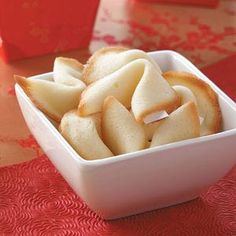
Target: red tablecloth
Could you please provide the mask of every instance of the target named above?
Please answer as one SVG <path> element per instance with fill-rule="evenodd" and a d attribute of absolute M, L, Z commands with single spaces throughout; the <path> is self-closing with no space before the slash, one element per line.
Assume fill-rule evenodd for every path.
<path fill-rule="evenodd" d="M 21 164 L 9 167 L 0 168 L 0 235 L 113 235 L 143 235 L 200 236 L 232 236 L 236 235 L 236 165 L 227 176 L 211 187 L 196 200 L 179 205 L 134 216 L 112 221 L 104 221 L 91 211 L 72 190 L 48 160 L 44 155 L 34 160 Z M 204 71 L 211 79 L 222 87 L 231 97 L 236 98 L 236 79 L 234 71 L 236 67 L 236 55 L 207 68 Z M 28 141 L 21 144 L 26 147 L 33 145 L 37 151 L 37 145 L 31 136 Z"/>

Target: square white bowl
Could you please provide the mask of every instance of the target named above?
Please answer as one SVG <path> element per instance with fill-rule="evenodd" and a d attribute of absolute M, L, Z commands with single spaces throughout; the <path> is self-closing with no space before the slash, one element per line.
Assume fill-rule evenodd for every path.
<path fill-rule="evenodd" d="M 236 162 L 236 104 L 192 64 L 185 58 L 176 52 L 170 51 L 159 51 L 149 53 L 160 66 L 163 71 L 172 70 L 188 71 L 194 74 L 209 84 L 215 90 L 219 97 L 219 101 L 223 117 L 223 132 L 203 137 L 182 141 L 136 152 L 100 160 L 87 161 L 79 156 L 60 134 L 50 121 L 42 112 L 38 110 L 20 87 L 16 85 L 16 93 L 19 104 L 26 122 L 32 133 L 48 157 L 75 192 L 86 202 L 88 206 L 100 216 L 105 219 L 113 219 L 173 205 L 194 199 L 199 196 L 201 192 L 225 175 Z M 48 79 L 52 77 L 53 73 L 41 74 L 31 77 L 35 79 Z"/>

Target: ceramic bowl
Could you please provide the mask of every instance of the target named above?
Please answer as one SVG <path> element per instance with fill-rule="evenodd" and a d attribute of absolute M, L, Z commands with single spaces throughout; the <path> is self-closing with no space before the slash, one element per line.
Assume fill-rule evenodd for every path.
<path fill-rule="evenodd" d="M 236 104 L 192 64 L 185 58 L 176 52 L 170 51 L 159 51 L 148 53 L 160 66 L 163 71 L 172 70 L 188 71 L 194 74 L 209 84 L 219 96 L 219 102 L 223 116 L 223 131 L 219 133 L 203 137 L 178 142 L 157 147 L 136 152 L 113 157 L 105 159 L 88 161 L 79 156 L 60 134 L 51 122 L 42 112 L 38 110 L 20 87 L 16 85 L 16 93 L 19 104 L 26 122 L 30 130 L 48 157 L 75 192 L 85 201 L 87 205 L 101 217 L 105 219 L 113 219 L 169 206 L 185 202 L 197 198 L 201 192 L 217 181 L 227 173 L 236 162 L 236 147 L 235 143 L 236 137 Z M 47 79 L 52 77 L 53 73 L 41 74 L 31 77 L 35 79 Z"/>

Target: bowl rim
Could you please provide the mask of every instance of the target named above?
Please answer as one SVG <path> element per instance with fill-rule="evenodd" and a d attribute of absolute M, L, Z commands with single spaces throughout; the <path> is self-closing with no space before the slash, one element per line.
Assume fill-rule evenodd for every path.
<path fill-rule="evenodd" d="M 227 137 L 236 135 L 236 128 L 209 135 L 186 140 L 176 142 L 159 146 L 141 150 L 134 152 L 124 154 L 101 159 L 87 160 L 81 157 L 71 146 L 63 137 L 46 116 L 46 115 L 37 108 L 19 85 L 15 83 L 15 89 L 18 101 L 19 100 L 18 96 L 20 96 L 24 101 L 39 118 L 52 133 L 75 161 L 83 166 L 90 167 L 100 166 L 114 164 L 112 163 L 122 162 L 130 159 L 137 158 L 144 155 L 148 155 L 154 153 L 158 153 L 174 149 L 184 147 L 182 146 L 198 145 L 198 144 Z M 208 78 L 195 66 L 188 60 L 183 56 L 175 51 L 169 50 L 162 50 L 160 51 L 153 51 L 148 53 L 150 56 L 160 54 L 169 54 L 181 60 L 190 71 L 194 71 L 194 74 L 205 81 L 215 90 L 217 94 L 223 98 L 226 103 L 236 111 L 236 103 L 228 96 L 216 85 Z M 30 76 L 30 78 L 36 78 L 48 76 L 52 76 L 54 72 L 48 72 L 38 75 Z"/>

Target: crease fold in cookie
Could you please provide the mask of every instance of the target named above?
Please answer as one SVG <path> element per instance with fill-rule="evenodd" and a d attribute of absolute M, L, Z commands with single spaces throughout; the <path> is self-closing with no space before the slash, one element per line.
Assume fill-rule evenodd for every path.
<path fill-rule="evenodd" d="M 205 82 L 194 75 L 187 72 L 169 71 L 163 74 L 164 77 L 171 86 L 179 85 L 191 90 L 196 100 L 198 110 L 199 114 L 202 119 L 201 126 L 201 136 L 208 135 L 220 132 L 221 128 L 221 112 L 218 100 L 218 97 L 214 90 Z"/>
<path fill-rule="evenodd" d="M 132 97 L 131 104 L 132 111 L 134 115 L 136 120 L 141 123 L 148 123 L 147 120 L 158 115 L 162 114 L 162 118 L 164 118 L 163 114 L 171 112 L 179 106 L 180 99 L 175 91 L 171 87 L 168 83 L 157 70 L 153 67 L 151 63 L 146 63 L 144 72 L 141 79 L 138 84 L 136 88 Z M 156 120 L 151 120 L 154 121 Z"/>
<path fill-rule="evenodd" d="M 23 90 L 39 109 L 52 119 L 59 122 L 64 114 L 70 110 L 75 108 L 78 106 L 81 94 L 84 89 L 84 86 L 80 84 L 76 86 L 70 86 L 52 81 L 45 80 L 41 79 L 37 79 L 27 78 L 15 75 L 14 77 L 16 82 L 20 85 Z"/>
<path fill-rule="evenodd" d="M 91 56 L 86 65 L 83 71 L 82 76 L 82 80 L 86 82 L 88 84 L 90 84 L 105 77 L 110 74 L 116 71 L 127 64 L 137 59 L 145 59 L 152 63 L 153 65 L 160 74 L 161 72 L 160 68 L 157 64 L 147 53 L 141 50 L 137 49 L 130 49 L 122 47 L 107 47 L 101 49 L 97 51 Z"/>
<path fill-rule="evenodd" d="M 59 83 L 67 85 L 76 86 L 76 85 L 86 87 L 85 83 L 81 80 L 82 74 L 84 67 L 80 62 L 75 59 L 63 57 L 57 57 L 54 62 L 53 73 L 54 81 L 57 83 Z"/>
<path fill-rule="evenodd" d="M 180 105 L 182 105 L 186 103 L 191 101 L 195 103 L 196 106 L 197 104 L 197 102 L 196 98 L 193 93 L 189 88 L 179 85 L 176 85 L 172 87 L 176 92 L 180 98 Z"/>
<path fill-rule="evenodd" d="M 200 136 L 200 123 L 199 116 L 196 105 L 192 102 L 188 102 L 183 105 L 171 113 L 167 118 L 162 120 L 158 122 L 157 127 L 156 125 L 155 130 L 150 147 L 153 147 L 171 143 L 184 140 L 189 139 L 195 138 Z"/>
<path fill-rule="evenodd" d="M 119 155 L 144 149 L 146 144 L 146 140 L 144 130 L 141 124 L 137 123 L 132 114 L 117 100 L 114 97 L 110 96 L 105 99 L 103 107 L 102 116 L 102 136 L 105 143 L 115 155 Z"/>
<path fill-rule="evenodd" d="M 99 135 L 99 131 L 98 126 L 100 126 L 100 118 L 96 115 L 84 117 L 80 117 L 77 112 L 77 110 L 73 110 L 66 113 L 63 117 L 59 126 L 59 130 L 62 135 L 74 149 L 81 157 L 87 160 L 101 159 L 113 156 L 112 152 L 109 149 L 104 143 Z"/>
<path fill-rule="evenodd" d="M 158 127 L 160 120 L 150 123 L 146 124 L 144 122 L 143 126 L 146 138 L 147 143 L 152 141 L 153 136 L 157 127 Z"/>

